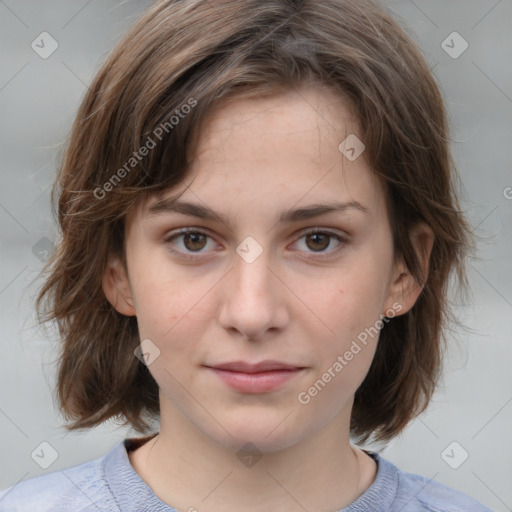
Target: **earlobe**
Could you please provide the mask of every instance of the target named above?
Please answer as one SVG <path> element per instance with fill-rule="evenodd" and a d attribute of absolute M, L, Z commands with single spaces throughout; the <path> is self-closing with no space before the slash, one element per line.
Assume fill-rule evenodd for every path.
<path fill-rule="evenodd" d="M 414 306 L 428 278 L 430 256 L 434 242 L 435 236 L 431 228 L 425 223 L 421 222 L 412 229 L 410 234 L 412 243 L 417 254 L 424 279 L 424 283 L 418 284 L 402 260 L 394 273 L 393 279 L 390 285 L 388 300 L 386 305 L 398 303 L 401 307 L 399 314 L 405 314 Z M 385 310 L 382 314 L 386 315 Z"/>
<path fill-rule="evenodd" d="M 107 299 L 114 308 L 120 313 L 126 316 L 136 316 L 136 311 L 133 305 L 133 299 L 128 277 L 122 263 L 118 257 L 110 257 L 102 279 L 102 287 Z"/>

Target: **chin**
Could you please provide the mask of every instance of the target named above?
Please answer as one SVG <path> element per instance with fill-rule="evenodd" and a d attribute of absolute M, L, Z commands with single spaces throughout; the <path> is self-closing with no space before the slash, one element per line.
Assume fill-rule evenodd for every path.
<path fill-rule="evenodd" d="M 255 452 L 270 453 L 285 449 L 299 442 L 301 438 L 307 435 L 302 424 L 301 428 L 286 420 L 286 414 L 273 414 L 261 412 L 252 414 L 244 415 L 240 413 L 231 421 L 227 418 L 216 416 L 222 427 L 215 422 L 209 425 L 213 429 L 206 431 L 204 422 L 200 427 L 203 432 L 225 448 L 238 453 L 241 449 L 254 450 Z"/>

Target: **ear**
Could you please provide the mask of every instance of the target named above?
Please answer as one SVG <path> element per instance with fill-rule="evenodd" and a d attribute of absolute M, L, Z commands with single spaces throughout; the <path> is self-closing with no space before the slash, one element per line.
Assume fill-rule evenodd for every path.
<path fill-rule="evenodd" d="M 136 316 L 135 308 L 133 304 L 133 298 L 126 270 L 121 260 L 117 257 L 111 256 L 104 273 L 102 280 L 102 287 L 107 299 L 118 312 L 126 316 Z"/>
<path fill-rule="evenodd" d="M 396 312 L 395 316 L 407 313 L 413 306 L 416 302 L 424 286 L 417 283 L 402 260 L 395 267 L 392 279 L 389 286 L 389 293 L 385 305 L 384 315 L 391 309 L 395 311 L 394 305 L 399 304 L 402 308 Z M 418 256 L 425 282 L 427 281 L 429 270 L 429 260 L 435 237 L 431 228 L 425 222 L 420 222 L 414 226 L 410 233 L 411 241 L 415 251 Z"/>

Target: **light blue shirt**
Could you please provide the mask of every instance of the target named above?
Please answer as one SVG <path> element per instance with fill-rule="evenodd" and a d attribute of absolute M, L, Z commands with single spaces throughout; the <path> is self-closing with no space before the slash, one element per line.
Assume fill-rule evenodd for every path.
<path fill-rule="evenodd" d="M 135 471 L 130 462 L 127 451 L 136 448 L 148 440 L 148 438 L 125 439 L 117 444 L 104 456 L 77 466 L 28 479 L 0 492 L 0 512 L 177 512 L 174 508 L 161 501 Z M 377 462 L 378 468 L 376 478 L 370 487 L 350 505 L 338 512 L 492 512 L 491 510 L 465 494 L 422 476 L 404 472 L 375 452 L 365 451 Z M 193 506 L 200 512 L 207 512 L 207 508 L 198 500 L 198 504 L 190 503 L 191 511 Z"/>

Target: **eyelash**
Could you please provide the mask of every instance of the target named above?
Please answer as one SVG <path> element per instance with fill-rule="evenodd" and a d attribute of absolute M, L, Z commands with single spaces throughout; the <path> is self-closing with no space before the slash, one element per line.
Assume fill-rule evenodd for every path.
<path fill-rule="evenodd" d="M 324 234 L 336 239 L 340 242 L 336 248 L 327 253 L 312 253 L 316 255 L 312 259 L 324 259 L 330 257 L 339 253 L 345 246 L 348 243 L 347 240 L 338 234 L 332 231 L 320 228 L 314 228 L 302 234 L 301 239 L 308 236 L 316 234 Z M 189 234 L 198 234 L 203 235 L 209 238 L 213 238 L 206 232 L 195 228 L 182 228 L 175 232 L 173 232 L 164 238 L 163 243 L 169 243 L 176 238 Z M 186 253 L 180 250 L 169 248 L 171 252 L 179 255 L 189 260 L 197 260 L 203 253 L 200 252 L 196 253 Z"/>

